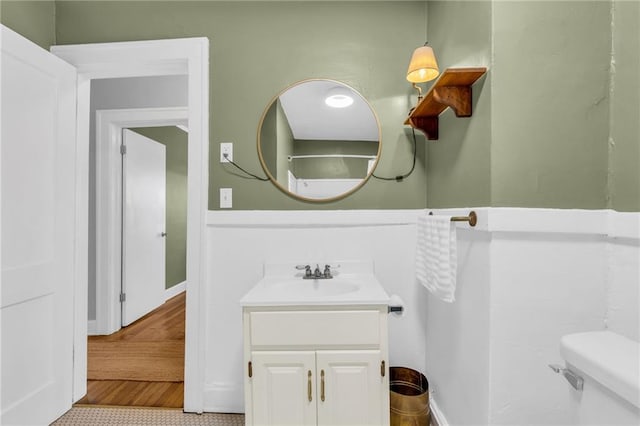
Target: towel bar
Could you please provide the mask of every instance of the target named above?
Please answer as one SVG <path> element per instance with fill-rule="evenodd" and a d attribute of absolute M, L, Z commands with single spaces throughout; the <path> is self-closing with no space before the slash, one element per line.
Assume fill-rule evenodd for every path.
<path fill-rule="evenodd" d="M 470 226 L 474 227 L 477 223 L 477 216 L 475 212 L 474 211 L 470 211 L 470 213 L 466 216 L 454 216 L 449 219 L 453 222 L 468 222 Z M 429 215 L 433 215 L 433 212 L 429 212 Z"/>

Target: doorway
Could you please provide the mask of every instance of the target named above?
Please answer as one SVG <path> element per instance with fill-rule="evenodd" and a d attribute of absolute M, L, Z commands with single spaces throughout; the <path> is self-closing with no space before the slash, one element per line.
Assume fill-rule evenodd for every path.
<path fill-rule="evenodd" d="M 129 108 L 105 110 L 96 110 L 95 170 L 95 217 L 95 223 L 89 227 L 95 229 L 95 235 L 90 234 L 90 242 L 94 238 L 94 250 L 89 249 L 89 269 L 88 316 L 89 335 L 109 335 L 120 329 L 123 323 L 121 305 L 123 260 L 122 241 L 123 229 L 122 216 L 125 206 L 123 202 L 123 156 L 121 152 L 122 136 L 124 129 L 136 128 L 166 142 L 164 146 L 171 147 L 169 159 L 172 170 L 167 170 L 172 188 L 168 205 L 172 210 L 167 210 L 171 232 L 167 229 L 167 239 L 172 255 L 171 260 L 184 254 L 185 262 L 171 262 L 172 269 L 166 270 L 164 275 L 171 274 L 165 288 L 180 285 L 176 289 L 187 288 L 188 206 L 187 211 L 175 209 L 188 205 L 189 191 L 188 179 L 191 173 L 187 173 L 187 158 L 190 141 L 183 139 L 186 134 L 175 126 L 187 127 L 188 110 L 184 107 L 160 107 L 156 108 Z M 174 275 L 174 268 L 179 269 L 179 276 Z"/>
<path fill-rule="evenodd" d="M 188 139 L 186 126 L 166 126 L 165 124 L 182 122 L 181 111 L 175 110 L 174 119 L 154 117 L 155 109 L 131 109 L 127 110 L 97 111 L 101 128 L 105 127 L 105 119 L 114 133 L 105 137 L 99 133 L 95 142 L 99 152 L 106 152 L 105 145 L 115 149 L 121 144 L 121 167 L 116 161 L 114 176 L 121 170 L 122 225 L 120 245 L 116 234 L 112 240 L 117 242 L 112 249 L 121 248 L 122 259 L 121 290 L 121 329 L 112 334 L 88 337 L 88 371 L 87 394 L 79 403 L 85 404 L 182 408 L 184 389 L 185 298 L 184 290 L 186 278 L 187 154 Z M 143 120 L 148 127 L 140 128 L 123 128 L 121 126 Z M 113 185 L 99 177 L 98 182 L 107 186 L 99 189 L 98 194 L 108 191 Z M 114 125 L 114 115 L 127 118 Z M 112 283 L 115 287 L 110 293 L 118 292 L 118 283 Z M 98 160 L 98 164 L 106 165 L 105 161 Z M 110 84 L 110 92 L 114 92 L 114 87 Z"/>
<path fill-rule="evenodd" d="M 203 409 L 204 377 L 204 300 L 201 296 L 204 277 L 204 248 L 203 239 L 208 201 L 208 119 L 209 47 L 207 38 L 184 39 L 60 46 L 52 46 L 52 52 L 77 68 L 78 73 L 77 88 L 77 102 L 78 120 L 77 127 L 78 149 L 76 153 L 76 167 L 80 176 L 88 176 L 89 140 L 90 136 L 91 84 L 99 79 L 175 75 L 186 75 L 188 80 L 189 164 L 187 213 L 187 283 L 186 306 L 184 411 L 201 413 Z M 86 351 L 88 300 L 88 261 L 86 255 L 88 247 L 89 187 L 87 179 L 76 180 L 77 197 L 75 234 L 79 243 L 76 253 L 74 312 L 74 350 L 76 355 L 73 360 L 73 401 L 80 400 L 86 393 L 87 364 Z"/>

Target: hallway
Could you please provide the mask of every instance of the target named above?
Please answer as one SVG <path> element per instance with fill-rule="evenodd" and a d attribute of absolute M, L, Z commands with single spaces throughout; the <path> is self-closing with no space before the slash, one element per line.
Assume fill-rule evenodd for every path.
<path fill-rule="evenodd" d="M 183 408 L 184 388 L 184 365 L 185 313 L 186 291 L 169 300 L 152 312 L 132 324 L 109 336 L 88 336 L 88 372 L 87 395 L 77 404 Z"/>

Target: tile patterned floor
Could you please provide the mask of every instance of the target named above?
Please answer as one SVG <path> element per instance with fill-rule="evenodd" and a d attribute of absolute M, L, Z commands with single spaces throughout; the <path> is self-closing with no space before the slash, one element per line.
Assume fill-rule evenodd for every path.
<path fill-rule="evenodd" d="M 238 414 L 205 413 L 201 415 L 188 413 L 184 413 L 180 410 L 170 409 L 142 408 L 97 407 L 74 407 L 51 426 L 179 426 L 244 426 L 244 415 Z"/>

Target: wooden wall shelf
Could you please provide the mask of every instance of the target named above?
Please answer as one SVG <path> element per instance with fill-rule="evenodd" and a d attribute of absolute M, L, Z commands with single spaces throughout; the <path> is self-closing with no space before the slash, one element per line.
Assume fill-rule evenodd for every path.
<path fill-rule="evenodd" d="M 415 108 L 411 111 L 405 123 L 414 128 L 421 130 L 426 136 L 428 140 L 438 140 L 438 116 L 449 106 L 458 117 L 470 117 L 472 113 L 472 84 L 487 72 L 485 67 L 477 68 L 450 68 L 446 69 Z"/>

